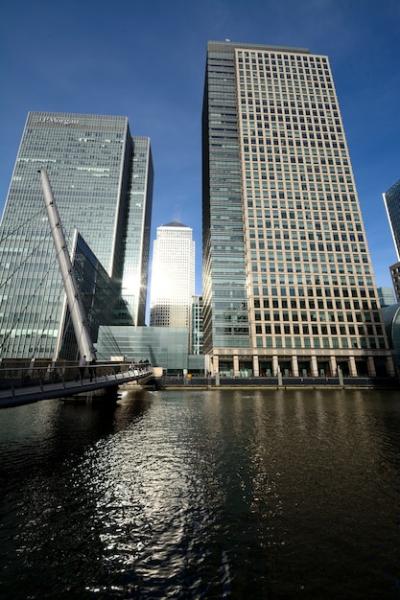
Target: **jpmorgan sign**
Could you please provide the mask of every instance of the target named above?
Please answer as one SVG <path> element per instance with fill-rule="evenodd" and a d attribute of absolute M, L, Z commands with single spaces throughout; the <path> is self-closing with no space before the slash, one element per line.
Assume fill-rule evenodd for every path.
<path fill-rule="evenodd" d="M 49 124 L 70 125 L 72 125 L 79 124 L 79 120 L 75 119 L 71 119 L 59 117 L 46 116 L 38 118 L 38 122 Z"/>

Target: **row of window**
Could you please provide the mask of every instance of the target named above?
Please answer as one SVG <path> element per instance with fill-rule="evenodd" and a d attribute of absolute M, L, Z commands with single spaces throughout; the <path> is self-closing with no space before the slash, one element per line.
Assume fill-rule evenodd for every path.
<path fill-rule="evenodd" d="M 290 349 L 295 348 L 312 349 L 347 349 L 351 348 L 356 349 L 385 349 L 386 345 L 385 338 L 381 337 L 377 338 L 373 337 L 350 338 L 344 337 L 340 338 L 336 337 L 327 337 L 323 338 L 315 337 L 284 337 L 264 337 L 257 334 L 256 339 L 257 348 L 285 348 Z"/>

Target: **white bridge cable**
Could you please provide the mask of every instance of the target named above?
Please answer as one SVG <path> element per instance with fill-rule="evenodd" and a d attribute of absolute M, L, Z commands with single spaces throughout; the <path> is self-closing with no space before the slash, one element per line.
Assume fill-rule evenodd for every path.
<path fill-rule="evenodd" d="M 63 291 L 61 288 L 57 303 L 54 303 L 53 309 L 51 311 L 49 315 L 44 322 L 43 325 L 42 329 L 40 334 L 37 334 L 37 342 L 40 343 L 40 339 L 47 334 L 46 333 L 46 332 L 51 322 L 54 318 L 55 309 L 59 309 L 62 297 Z M 34 348 L 32 352 L 32 358 L 35 356 L 36 348 Z"/>
<path fill-rule="evenodd" d="M 63 296 L 65 292 L 63 286 L 61 286 L 60 291 L 57 302 L 53 302 L 53 308 L 44 323 L 40 335 L 37 336 L 38 343 L 40 343 L 40 339 L 45 335 L 47 327 L 53 319 L 55 315 L 55 311 L 60 309 L 61 304 Z M 71 237 L 71 232 L 66 239 L 67 245 L 69 245 Z M 66 325 L 65 327 L 62 342 L 63 344 L 64 340 L 66 331 Z M 33 350 L 33 356 L 36 351 L 36 347 Z M 71 317 L 69 313 L 69 320 Z M 56 256 L 55 258 L 57 258 L 57 254 Z"/>
<path fill-rule="evenodd" d="M 21 223 L 14 229 L 3 235 L 0 239 L 0 245 L 4 242 L 10 237 L 16 233 L 25 226 L 31 222 L 40 215 L 45 216 L 45 210 L 43 207 L 42 209 L 30 217 L 25 221 Z M 46 216 L 46 221 L 47 219 L 47 214 Z"/>
<path fill-rule="evenodd" d="M 114 351 L 115 349 L 121 357 L 122 353 L 121 348 L 120 348 L 116 339 L 112 333 L 111 329 L 110 331 L 110 326 L 104 326 L 104 336 L 107 342 L 111 342 L 110 346 L 111 345 Z"/>
<path fill-rule="evenodd" d="M 4 280 L 3 279 L 0 283 L 0 289 L 2 289 L 14 276 L 27 262 L 29 258 L 30 258 L 34 255 L 37 250 L 41 248 L 42 244 L 42 242 L 35 247 L 33 249 L 24 259 L 25 260 L 21 261 L 14 271 Z"/>
<path fill-rule="evenodd" d="M 2 350 L 5 344 L 8 340 L 15 328 L 15 327 L 24 315 L 27 310 L 31 304 L 31 298 L 30 296 L 27 302 L 22 310 L 19 314 L 17 318 L 14 320 L 8 333 L 5 337 L 0 345 L 0 351 Z M 41 287 L 46 281 L 50 273 L 53 269 L 53 264 L 52 263 L 44 274 L 39 282 L 31 294 L 31 296 L 35 294 Z"/>
<path fill-rule="evenodd" d="M 0 289 L 6 285 L 29 259 L 42 245 L 42 242 L 34 248 L 10 275 L 9 275 L 6 280 L 0 282 Z M 4 345 L 8 340 L 12 332 L 22 317 L 23 317 L 31 302 L 28 302 L 25 306 L 17 319 L 15 319 L 8 334 L 0 346 L 0 351 L 4 346 Z M 53 304 L 55 305 L 43 325 L 41 334 L 37 336 L 38 340 L 37 344 L 40 343 L 40 338 L 44 335 L 47 324 L 51 321 L 54 316 L 54 311 L 59 308 L 59 302 Z M 46 230 L 48 226 L 48 219 L 46 213 L 46 209 L 42 207 L 42 209 L 15 229 L 13 233 L 25 226 L 36 217 L 41 214 L 46 217 Z M 47 279 L 52 269 L 52 263 L 44 274 L 36 287 L 31 294 L 32 297 L 35 293 Z M 61 295 L 64 289 L 60 289 L 59 301 L 61 301 Z M 68 236 L 68 244 L 70 241 L 70 236 Z M 3 242 L 6 238 L 5 236 L 2 238 Z M 55 257 L 57 260 L 57 253 Z M 35 352 L 36 348 L 32 351 Z"/>
<path fill-rule="evenodd" d="M 6 286 L 20 270 L 24 266 L 25 266 L 30 258 L 41 248 L 43 244 L 43 239 L 39 244 L 34 247 L 20 262 L 16 268 L 4 279 L 6 275 L 5 271 L 4 271 L 0 280 L 0 289 Z M 4 235 L 0 240 L 0 244 L 24 227 L 40 215 L 44 217 L 47 224 L 48 219 L 46 213 L 45 208 L 41 208 L 41 209 L 6 235 Z M 27 249 L 32 246 L 32 240 L 28 238 L 27 243 Z M 44 233 L 44 222 L 42 222 L 41 227 Z M 2 252 L 1 245 L 0 247 L 0 255 Z M 4 255 L 6 255 L 8 251 L 4 251 Z"/>
<path fill-rule="evenodd" d="M 8 332 L 0 344 L 0 351 L 5 347 L 16 326 L 22 319 L 31 304 L 31 298 L 46 282 L 50 273 L 54 267 L 53 261 L 31 293 L 29 299 L 12 323 Z M 0 244 L 4 243 L 9 238 L 40 216 L 45 216 L 46 228 L 49 226 L 49 220 L 45 206 L 12 230 L 4 234 L 0 239 Z M 0 282 L 0 289 L 2 289 L 20 270 L 28 261 L 43 245 L 43 241 L 34 247 L 31 252 L 27 255 L 7 278 Z M 37 336 L 37 343 L 40 343 L 40 339 L 45 334 L 46 328 L 54 316 L 54 312 L 59 309 L 62 295 L 65 292 L 63 286 L 60 291 L 59 301 L 54 303 L 53 308 L 43 324 L 41 334 Z M 112 333 L 109 325 L 104 325 L 104 331 L 106 339 L 112 345 L 113 349 L 118 351 L 121 355 L 121 350 L 115 337 Z M 108 285 L 108 280 L 93 262 L 86 254 L 85 258 L 104 282 Z M 66 334 L 68 330 L 71 318 L 71 311 L 77 300 L 76 297 L 72 307 L 69 307 L 69 313 L 67 321 L 64 326 L 62 343 L 64 342 Z M 65 235 L 65 229 L 60 222 L 65 237 L 67 249 L 70 247 L 72 233 L 70 229 L 69 235 Z M 87 315 L 88 324 L 92 322 L 94 306 L 92 305 L 89 309 Z M 76 271 L 83 267 L 75 260 L 72 268 Z M 59 253 L 63 252 L 63 247 L 54 256 L 57 261 Z M 85 276 L 82 272 L 80 276 Z"/>

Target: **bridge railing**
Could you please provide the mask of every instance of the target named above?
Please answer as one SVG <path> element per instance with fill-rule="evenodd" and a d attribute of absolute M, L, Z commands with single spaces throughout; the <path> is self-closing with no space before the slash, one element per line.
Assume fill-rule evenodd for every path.
<path fill-rule="evenodd" d="M 101 363 L 89 364 L 84 367 L 74 364 L 63 364 L 59 365 L 52 363 L 45 365 L 29 367 L 8 367 L 0 368 L 0 390 L 16 389 L 33 386 L 42 386 L 53 383 L 65 383 L 74 381 L 79 382 L 84 380 L 97 381 L 103 378 L 112 376 L 117 380 L 123 377 L 128 371 L 132 373 L 133 377 L 139 377 L 148 374 L 151 370 L 151 365 L 148 363 L 113 363 Z"/>

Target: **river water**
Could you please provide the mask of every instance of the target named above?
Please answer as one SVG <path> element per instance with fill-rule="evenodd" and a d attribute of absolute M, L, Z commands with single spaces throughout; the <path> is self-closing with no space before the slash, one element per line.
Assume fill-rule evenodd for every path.
<path fill-rule="evenodd" d="M 146 392 L 124 397 L 116 404 L 106 403 L 91 406 L 77 402 L 49 401 L 0 411 L 0 597 L 9 599 L 84 598 L 156 598 L 335 599 L 400 599 L 400 397 L 398 392 L 360 391 L 185 391 Z"/>

